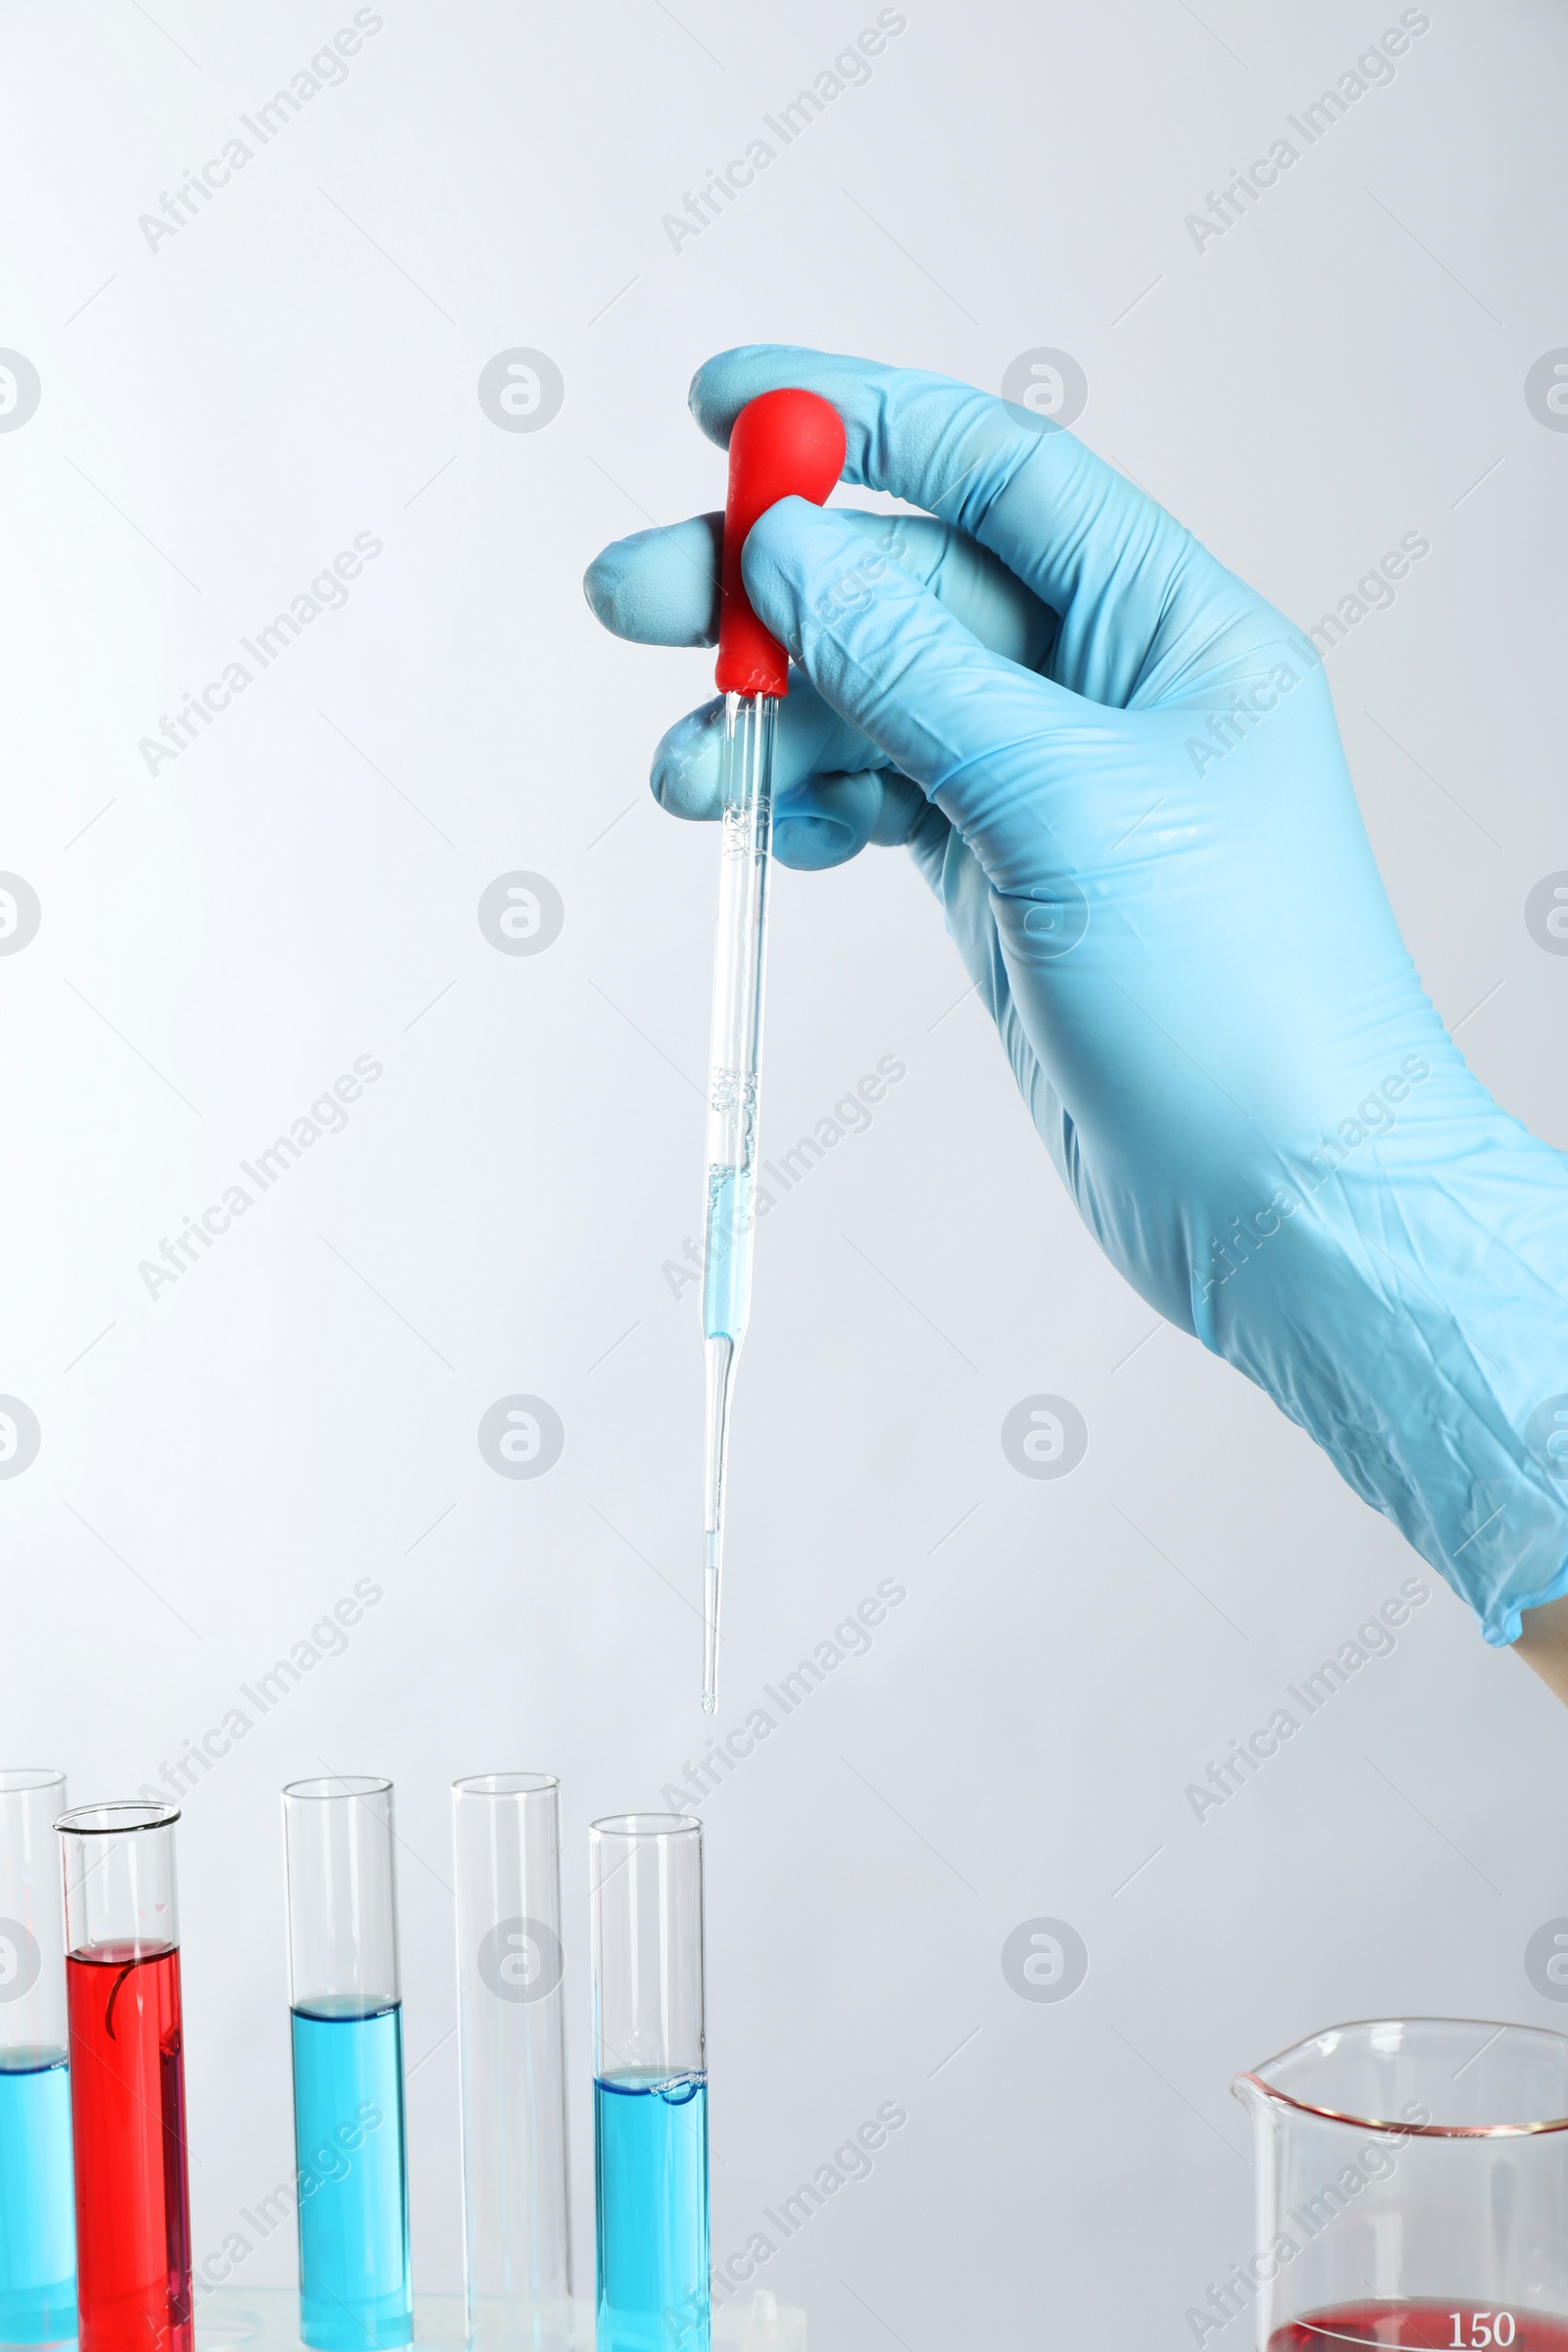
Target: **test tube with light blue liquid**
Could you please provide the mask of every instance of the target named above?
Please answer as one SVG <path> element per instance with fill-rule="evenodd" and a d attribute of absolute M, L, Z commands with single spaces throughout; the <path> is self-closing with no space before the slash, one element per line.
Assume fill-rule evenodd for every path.
<path fill-rule="evenodd" d="M 67 1806 L 64 1775 L 41 1767 L 0 1771 L 0 2344 L 31 2346 L 73 2338 L 76 2331 L 74 2226 L 61 1863 L 54 1823 Z"/>
<path fill-rule="evenodd" d="M 709 2171 L 704 1988 L 702 1831 L 698 1820 L 680 1815 L 647 1814 L 608 1818 L 591 1825 L 590 1842 L 595 2064 L 597 2352 L 710 2352 Z"/>
<path fill-rule="evenodd" d="M 354 1777 L 300 1781 L 283 1789 L 300 2260 L 300 2332 L 312 2352 L 388 2352 L 413 2342 L 413 2329 L 403 2057 L 396 1920 L 392 1785 L 381 1778 Z"/>

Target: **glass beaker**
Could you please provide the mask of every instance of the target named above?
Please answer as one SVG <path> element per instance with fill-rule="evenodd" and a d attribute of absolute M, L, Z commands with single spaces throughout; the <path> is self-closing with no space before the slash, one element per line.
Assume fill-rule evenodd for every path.
<path fill-rule="evenodd" d="M 1209 2295 L 1215 2332 L 1252 2302 L 1259 2352 L 1338 2352 L 1338 2347 L 1422 2347 L 1437 2352 L 1568 2352 L 1568 2038 L 1544 2030 L 1477 2021 L 1409 2019 L 1356 2022 L 1325 2030 L 1233 2080 L 1233 2091 L 1253 2116 L 1256 2216 L 1255 2252 Z M 1200 2343 L 1208 2340 L 1201 2311 L 1188 2315 Z"/>

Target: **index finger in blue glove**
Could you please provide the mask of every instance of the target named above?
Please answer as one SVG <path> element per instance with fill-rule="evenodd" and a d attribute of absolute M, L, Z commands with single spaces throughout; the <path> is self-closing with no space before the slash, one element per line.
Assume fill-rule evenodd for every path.
<path fill-rule="evenodd" d="M 848 435 L 845 480 L 893 493 L 957 526 L 989 548 L 1063 618 L 1052 674 L 1091 699 L 1118 707 L 1144 706 L 1185 689 L 1234 652 L 1264 606 L 1201 548 L 1174 518 L 1070 434 L 1020 408 L 936 374 L 793 347 L 745 346 L 709 361 L 693 379 L 689 405 L 709 437 L 725 444 L 739 408 L 763 391 L 791 384 L 815 391 L 838 409 Z"/>

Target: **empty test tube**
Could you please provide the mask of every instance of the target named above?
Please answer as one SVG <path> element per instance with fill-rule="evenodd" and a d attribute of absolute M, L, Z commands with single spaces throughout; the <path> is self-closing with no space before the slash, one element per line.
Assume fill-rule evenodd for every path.
<path fill-rule="evenodd" d="M 573 2342 L 565 2095 L 564 1970 L 560 1887 L 559 1783 L 544 1773 L 514 1773 L 460 1779 L 452 1789 L 455 1863 L 467 2339 L 474 2352 L 565 2352 Z"/>

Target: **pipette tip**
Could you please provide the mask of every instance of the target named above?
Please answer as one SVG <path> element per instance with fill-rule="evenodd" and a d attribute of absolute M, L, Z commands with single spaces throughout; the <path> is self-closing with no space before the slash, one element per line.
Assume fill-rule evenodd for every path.
<path fill-rule="evenodd" d="M 704 1658 L 703 1710 L 710 1715 L 716 1712 L 716 1683 L 721 1537 L 716 1529 L 710 1529 L 705 1536 Z"/>
<path fill-rule="evenodd" d="M 725 1335 L 710 1336 L 706 1343 L 708 1425 L 704 1580 L 704 1652 L 703 1706 L 710 1715 L 716 1710 L 717 1657 L 719 1622 L 724 1485 L 728 1413 L 736 1351 L 735 1342 Z"/>

